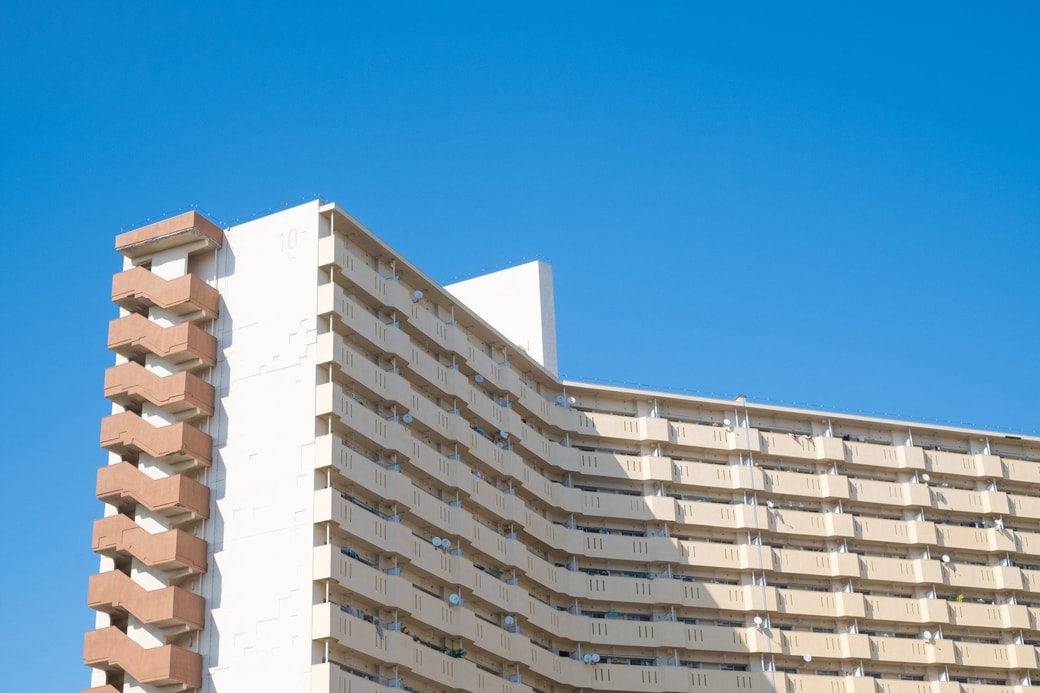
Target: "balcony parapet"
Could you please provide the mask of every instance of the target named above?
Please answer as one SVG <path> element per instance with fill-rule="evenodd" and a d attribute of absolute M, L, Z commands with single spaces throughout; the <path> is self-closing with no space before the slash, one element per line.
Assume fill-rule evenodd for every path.
<path fill-rule="evenodd" d="M 148 370 L 138 363 L 131 361 L 107 369 L 105 373 L 105 397 L 125 407 L 135 406 L 147 401 L 171 413 L 193 418 L 200 415 L 212 416 L 214 408 L 214 387 L 197 376 L 187 371 L 161 376 Z"/>
<path fill-rule="evenodd" d="M 211 250 L 221 247 L 223 240 L 223 231 L 215 224 L 196 211 L 191 211 L 118 235 L 115 240 L 115 247 L 118 252 L 131 259 L 138 258 L 176 247 L 192 244 L 196 245 L 196 250 Z"/>
<path fill-rule="evenodd" d="M 121 693 L 121 691 L 115 687 L 111 685 L 105 685 L 98 687 L 94 687 L 87 689 L 81 689 L 80 693 Z"/>
<path fill-rule="evenodd" d="M 205 541 L 177 528 L 152 534 L 125 515 L 118 514 L 96 520 L 93 529 L 93 551 L 112 558 L 125 554 L 131 555 L 148 565 L 172 573 L 176 576 L 206 572 L 207 554 L 207 545 Z"/>
<path fill-rule="evenodd" d="M 162 627 L 179 626 L 186 630 L 198 630 L 204 626 L 204 598 L 182 588 L 174 586 L 148 591 L 124 573 L 117 570 L 90 576 L 88 588 L 88 605 L 93 609 L 110 613 L 124 611 L 133 615 L 145 623 Z"/>
<path fill-rule="evenodd" d="M 84 642 L 84 663 L 88 666 L 105 670 L 124 670 L 140 683 L 157 686 L 176 686 L 176 691 L 201 687 L 202 681 L 202 655 L 172 644 L 154 648 L 144 648 L 117 628 L 111 626 L 86 632 Z"/>
<path fill-rule="evenodd" d="M 151 307 L 156 306 L 181 315 L 196 313 L 194 320 L 215 319 L 219 312 L 219 292 L 196 275 L 189 274 L 173 279 L 165 279 L 143 267 L 134 267 L 113 276 L 112 291 L 112 300 L 121 307 L 131 312 L 142 313 Z"/>
<path fill-rule="evenodd" d="M 196 480 L 180 474 L 161 478 L 152 478 L 128 462 L 123 461 L 115 464 L 102 467 L 98 470 L 96 492 L 98 499 L 121 508 L 136 502 L 153 511 L 178 520 L 177 524 L 189 521 L 208 518 L 210 489 Z"/>
<path fill-rule="evenodd" d="M 210 466 L 212 457 L 212 437 L 190 424 L 180 422 L 160 427 L 154 426 L 135 413 L 128 411 L 102 418 L 100 446 L 123 457 L 134 458 L 142 451 L 169 464 L 179 467 Z"/>
<path fill-rule="evenodd" d="M 202 366 L 213 366 L 216 362 L 217 343 L 215 337 L 207 333 L 195 324 L 186 322 L 170 327 L 165 327 L 139 314 L 134 313 L 111 321 L 109 327 L 108 348 L 129 359 L 142 359 L 150 352 L 174 364 L 181 365 L 187 368 L 196 368 Z"/>

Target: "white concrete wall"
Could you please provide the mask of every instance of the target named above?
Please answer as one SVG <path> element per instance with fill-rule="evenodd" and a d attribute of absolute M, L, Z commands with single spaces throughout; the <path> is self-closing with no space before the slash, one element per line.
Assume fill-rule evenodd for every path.
<path fill-rule="evenodd" d="M 312 202 L 229 229 L 217 261 L 218 285 L 223 303 L 216 331 L 221 353 L 212 381 L 217 389 L 217 410 L 210 431 L 215 440 L 214 462 L 207 479 L 213 494 L 213 515 L 204 528 L 210 551 L 209 571 L 202 580 L 208 615 L 199 643 L 204 659 L 204 692 L 232 693 L 240 691 L 297 691 L 310 689 L 314 473 L 313 468 L 318 202 Z"/>
<path fill-rule="evenodd" d="M 552 269 L 550 265 L 541 261 L 535 261 L 443 287 L 511 341 L 554 374 L 558 373 Z"/>

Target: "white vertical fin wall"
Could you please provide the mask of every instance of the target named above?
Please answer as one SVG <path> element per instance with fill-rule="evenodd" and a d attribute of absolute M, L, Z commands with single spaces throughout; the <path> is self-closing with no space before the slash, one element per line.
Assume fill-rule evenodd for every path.
<path fill-rule="evenodd" d="M 516 345 L 522 348 L 533 358 L 555 375 L 558 371 L 552 267 L 545 262 L 535 261 L 449 285 L 444 288 Z"/>
<path fill-rule="evenodd" d="M 213 381 L 217 389 L 217 408 L 212 427 L 216 453 L 208 481 L 215 505 L 205 533 L 212 553 L 203 588 L 209 617 L 199 645 L 204 658 L 203 692 L 309 690 L 310 685 L 314 474 L 313 470 L 318 212 L 316 201 L 228 229 L 217 263 L 218 285 L 223 301 L 217 331 L 221 351 Z"/>

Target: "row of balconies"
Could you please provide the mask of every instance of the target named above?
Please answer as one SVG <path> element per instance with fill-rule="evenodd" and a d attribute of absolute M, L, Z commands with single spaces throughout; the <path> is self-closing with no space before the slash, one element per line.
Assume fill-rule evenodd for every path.
<path fill-rule="evenodd" d="M 559 445 L 544 438 L 522 422 L 515 410 L 494 404 L 462 379 L 474 413 L 511 434 L 511 442 L 531 456 L 547 460 L 569 472 L 604 476 L 605 466 L 618 472 L 615 477 L 702 486 L 710 489 L 751 492 L 761 488 L 770 493 L 831 502 L 846 500 L 885 506 L 925 507 L 962 514 L 967 508 L 978 515 L 1008 515 L 1040 520 L 1040 498 L 1013 496 L 997 491 L 974 491 L 929 486 L 921 483 L 875 481 L 849 478 L 842 475 L 786 472 L 758 468 L 673 461 L 666 457 L 641 457 L 591 453 Z M 384 400 L 413 403 L 408 411 L 415 419 L 445 440 L 466 439 L 468 425 L 461 416 L 447 412 L 412 389 L 412 384 L 396 373 L 385 371 L 350 348 L 341 337 L 330 333 L 319 338 L 319 362 L 340 364 L 348 368 L 349 376 Z M 356 407 L 336 399 L 346 397 L 338 386 L 328 383 L 318 388 L 319 413 L 335 410 L 342 416 Z M 458 371 L 445 370 L 451 377 L 462 378 Z M 916 448 L 895 448 L 904 451 L 920 450 Z"/>
<path fill-rule="evenodd" d="M 690 670 L 688 686 L 675 688 L 648 688 L 642 677 L 642 672 L 620 672 L 620 676 L 630 675 L 633 680 L 630 687 L 620 690 L 661 690 L 694 693 L 709 693 L 717 691 L 743 691 L 747 693 L 774 693 L 778 691 L 790 691 L 800 693 L 1027 693 L 1038 688 L 1032 686 L 1010 685 L 1001 686 L 991 685 L 964 684 L 952 681 L 932 681 L 926 682 L 892 679 L 879 679 L 863 676 L 834 676 L 777 672 L 747 672 L 719 670 Z M 353 693 L 393 693 L 398 688 L 390 688 L 372 680 L 355 675 L 333 664 L 319 664 L 312 668 L 312 693 L 337 693 L 344 690 Z M 519 693 L 518 684 L 503 680 L 488 687 L 476 687 L 476 679 L 463 685 L 459 690 L 479 690 L 491 693 Z"/>
<path fill-rule="evenodd" d="M 209 488 L 179 472 L 211 464 L 212 438 L 186 421 L 214 413 L 214 388 L 190 370 L 216 363 L 216 339 L 196 323 L 216 318 L 220 301 L 217 290 L 191 274 L 168 281 L 141 267 L 135 267 L 113 276 L 112 301 L 131 313 L 110 322 L 109 348 L 130 360 L 105 371 L 105 396 L 128 410 L 102 419 L 101 446 L 125 459 L 98 470 L 97 498 L 123 511 L 94 522 L 93 550 L 122 564 L 129 556 L 164 572 L 170 581 L 206 571 L 207 543 L 180 527 L 209 516 Z M 202 678 L 201 655 L 174 644 L 145 648 L 120 629 L 112 626 L 85 633 L 84 664 L 107 671 L 124 671 L 139 683 L 170 691 L 199 688 Z M 118 569 L 91 576 L 88 589 L 88 606 L 103 612 L 132 615 L 142 623 L 163 629 L 166 636 L 204 627 L 204 598 L 176 585 L 149 590 Z M 187 242 L 204 249 L 219 245 L 220 230 L 193 212 L 120 237 L 123 250 L 134 255 Z M 172 529 L 153 533 L 135 522 L 132 514 L 138 506 L 169 518 Z M 182 421 L 159 427 L 136 414 L 145 404 L 155 405 Z M 142 452 L 166 464 L 173 474 L 155 479 L 135 465 Z M 140 365 L 151 353 L 184 370 L 163 376 Z M 156 307 L 183 321 L 170 327 L 151 320 L 147 314 Z M 113 693 L 117 687 L 105 684 L 90 691 Z"/>
<path fill-rule="evenodd" d="M 713 584 L 660 577 L 656 579 L 619 576 L 595 576 L 549 564 L 533 555 L 508 550 L 517 543 L 482 529 L 479 540 L 463 550 L 465 556 L 452 556 L 436 550 L 401 524 L 385 521 L 338 497 L 319 491 L 316 520 L 335 522 L 374 553 L 393 552 L 402 563 L 431 577 L 472 590 L 488 575 L 474 566 L 475 552 L 490 552 L 490 557 L 501 559 L 500 548 L 516 560 L 491 563 L 504 566 L 506 574 L 512 568 L 520 570 L 527 580 L 551 591 L 560 603 L 571 604 L 575 600 L 608 604 L 624 603 L 649 607 L 668 607 L 674 605 L 689 609 L 716 609 L 749 613 L 760 611 L 798 616 L 836 617 L 925 624 L 951 624 L 956 626 L 1001 629 L 1040 630 L 1040 610 L 1020 605 L 952 602 L 941 599 L 885 597 L 848 592 L 820 592 L 748 585 Z M 747 546 L 733 550 L 742 563 L 751 563 Z M 547 606 L 548 631 L 557 618 Z M 704 561 L 699 551 L 697 566 L 711 568 L 711 560 Z M 882 574 L 868 574 L 868 580 L 886 580 Z M 698 547 L 718 552 L 721 547 L 709 544 Z M 994 588 L 991 583 L 976 585 L 976 589 Z M 542 602 L 535 599 L 530 608 L 537 609 Z M 520 591 L 525 603 L 530 599 L 525 591 Z M 493 580 L 491 586 L 500 590 L 502 586 Z M 492 590 L 488 600 L 497 600 Z"/>
<path fill-rule="evenodd" d="M 837 551 L 823 552 L 767 548 L 761 551 L 765 569 L 793 574 L 810 574 L 822 579 L 837 577 L 884 580 L 913 585 L 948 584 L 967 590 L 1019 589 L 1040 590 L 1040 573 L 1004 566 L 942 565 L 938 560 L 889 558 L 864 556 Z M 400 476 L 386 470 L 337 444 L 340 453 L 333 456 L 337 467 L 347 478 L 378 492 L 390 503 L 399 502 L 397 513 L 413 513 L 419 522 L 435 527 L 449 527 L 474 549 L 487 554 L 493 563 L 505 563 L 523 570 L 529 577 L 551 588 L 556 586 L 555 567 L 530 553 L 522 542 L 504 537 L 475 522 L 468 513 L 431 497 L 409 484 Z M 655 561 L 696 565 L 728 572 L 739 570 L 761 570 L 758 547 L 753 545 L 734 546 L 715 542 L 678 541 L 666 538 L 641 539 L 641 553 L 633 554 L 634 538 L 592 535 L 584 537 L 586 548 L 590 540 L 609 540 L 611 544 L 596 543 L 596 551 L 580 550 L 575 553 L 629 561 L 633 555 L 639 555 L 649 565 Z M 485 507 L 500 508 L 517 499 L 493 489 L 469 475 L 475 487 L 499 498 L 503 504 L 485 502 Z M 533 514 L 525 526 L 530 527 L 545 520 Z M 555 532 L 571 532 L 562 527 L 550 525 Z M 318 443 L 336 444 L 334 440 L 324 437 Z"/>
<path fill-rule="evenodd" d="M 684 502 L 665 497 L 604 496 L 561 487 L 561 491 L 595 501 L 596 512 L 612 517 L 625 517 L 623 505 L 637 502 L 653 512 L 652 520 L 689 525 L 755 531 L 757 527 L 795 534 L 799 532 L 807 537 L 866 538 L 874 542 L 900 541 L 898 529 L 910 529 L 911 540 L 932 539 L 937 550 L 933 559 L 912 559 L 860 556 L 835 550 L 827 553 L 786 549 L 767 549 L 767 569 L 831 577 L 881 577 L 900 582 L 964 585 L 1000 585 L 1002 589 L 1023 589 L 1024 581 L 1014 566 L 981 566 L 958 562 L 943 566 L 937 553 L 978 532 L 991 541 L 984 545 L 965 543 L 973 551 L 1036 546 L 1035 534 L 1015 533 L 1034 540 L 1011 543 L 1004 530 L 936 526 L 932 523 L 857 519 L 850 514 L 768 510 L 761 506 Z M 608 559 L 636 554 L 648 562 L 681 563 L 691 560 L 690 549 L 698 543 L 662 537 L 635 538 L 619 536 L 591 535 L 554 524 L 530 510 L 518 496 L 500 491 L 467 472 L 462 465 L 438 456 L 436 467 L 420 456 L 408 461 L 425 473 L 436 476 L 503 523 L 512 523 L 528 536 L 566 554 Z M 424 495 L 402 475 L 397 475 L 362 457 L 342 471 L 351 482 L 373 490 L 403 512 L 416 509 Z M 695 559 L 704 564 L 710 560 L 705 554 L 715 553 L 719 568 L 763 568 L 735 562 L 740 548 L 706 542 Z M 430 497 L 428 503 L 444 506 L 422 518 L 426 522 L 463 529 L 473 522 L 469 516 Z M 363 408 L 357 407 L 350 419 L 363 431 Z M 319 452 L 318 459 L 341 459 L 343 454 L 332 450 Z M 323 437 L 318 442 L 339 447 L 334 439 Z M 390 424 L 373 415 L 373 423 L 384 427 Z M 455 512 L 450 523 L 445 523 L 443 513 Z M 582 503 L 583 515 L 592 513 Z M 668 513 L 678 507 L 682 513 Z"/>
<path fill-rule="evenodd" d="M 550 425 L 577 433 L 629 441 L 666 443 L 717 450 L 745 450 L 794 459 L 831 461 L 882 468 L 918 470 L 963 477 L 1010 479 L 1040 483 L 1040 464 L 1018 460 L 1008 460 L 1008 465 L 1014 464 L 1014 474 L 994 455 L 972 455 L 911 447 L 886 446 L 869 443 L 755 430 L 728 432 L 722 428 L 647 417 L 629 417 L 597 412 L 576 418 L 574 410 L 555 406 L 523 384 L 511 368 L 499 365 L 475 347 L 457 325 L 446 323 L 414 301 L 406 287 L 385 279 L 350 253 L 342 239 L 328 236 L 319 241 L 319 264 L 324 267 L 335 264 L 340 274 L 379 304 L 393 310 L 398 318 L 445 350 L 459 355 L 498 391 L 511 394 L 521 406 Z M 319 288 L 319 313 L 335 312 L 353 318 L 347 321 L 353 329 L 361 312 L 374 319 L 362 306 L 347 297 L 339 285 L 329 284 Z M 395 354 L 403 367 L 415 350 L 395 335 L 392 344 L 376 341 L 380 350 Z M 443 378 L 425 378 L 434 388 L 444 388 Z M 353 303 L 357 310 L 346 309 L 344 301 Z"/>
<path fill-rule="evenodd" d="M 948 640 L 925 641 L 852 634 L 791 633 L 750 628 L 691 626 L 680 623 L 638 623 L 598 621 L 592 627 L 612 627 L 614 637 L 585 637 L 585 652 L 614 652 L 618 645 L 665 650 L 670 655 L 678 649 L 746 656 L 758 661 L 758 655 L 793 660 L 808 652 L 832 666 L 869 659 L 877 664 L 894 664 L 924 670 L 933 666 L 961 666 L 1000 672 L 1036 668 L 1037 662 L 1033 646 L 960 643 Z M 524 680 L 541 677 L 560 684 L 583 688 L 601 683 L 584 679 L 598 669 L 609 670 L 610 664 L 590 668 L 579 659 L 564 658 L 533 644 L 525 635 L 504 630 L 483 622 L 462 606 L 454 607 L 413 590 L 411 595 L 407 583 L 390 577 L 381 599 L 400 593 L 402 602 L 417 605 L 407 613 L 411 621 L 474 650 L 474 661 L 494 661 L 502 667 L 504 677 L 521 668 Z M 444 655 L 389 627 L 380 639 L 366 635 L 372 624 L 342 612 L 333 604 L 316 605 L 313 620 L 316 640 L 329 637 L 386 666 L 395 666 L 436 683 L 452 685 L 442 674 L 459 675 L 453 663 L 441 659 Z M 628 666 L 615 667 L 614 672 L 621 677 L 647 673 L 647 668 Z M 670 676 L 672 667 L 650 667 L 657 676 Z M 365 590 L 381 578 L 352 582 Z M 644 690 L 640 687 L 628 687 L 621 690 Z"/>

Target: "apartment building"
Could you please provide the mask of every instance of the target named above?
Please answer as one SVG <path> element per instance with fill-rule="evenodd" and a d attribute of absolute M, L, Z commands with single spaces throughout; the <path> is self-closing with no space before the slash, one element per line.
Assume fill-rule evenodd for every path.
<path fill-rule="evenodd" d="M 557 376 L 551 270 L 541 262 L 444 288 L 335 205 L 316 201 L 224 230 L 193 211 L 119 236 L 115 248 L 126 258 L 111 291 L 120 313 L 108 330 L 115 363 L 104 376 L 113 413 L 101 422 L 101 444 L 109 455 L 96 480 L 104 511 L 92 532 L 101 567 L 89 580 L 88 601 L 98 618 L 83 647 L 93 692 L 241 691 L 574 693 L 592 691 L 856 693 L 1013 693 L 1040 682 L 1040 438 L 930 425 L 563 381 Z"/>

